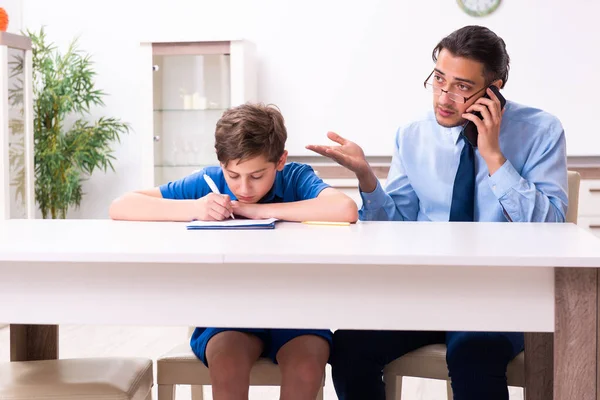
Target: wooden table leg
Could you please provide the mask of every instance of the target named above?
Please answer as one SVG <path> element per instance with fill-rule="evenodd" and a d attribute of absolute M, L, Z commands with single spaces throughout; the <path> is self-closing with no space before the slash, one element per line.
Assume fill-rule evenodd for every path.
<path fill-rule="evenodd" d="M 554 345 L 554 400 L 597 400 L 597 385 L 598 331 L 597 327 L 598 319 L 598 270 L 590 268 L 555 268 L 555 322 Z"/>
<path fill-rule="evenodd" d="M 553 333 L 525 333 L 525 400 L 549 400 L 553 398 L 553 374 L 554 362 L 553 357 L 554 337 Z"/>
<path fill-rule="evenodd" d="M 596 358 L 596 370 L 597 374 L 596 381 L 596 399 L 600 400 L 600 269 L 597 269 L 597 310 L 596 319 L 597 323 L 596 342 L 597 351 Z"/>
<path fill-rule="evenodd" d="M 37 360 L 58 359 L 58 325 L 18 325 L 10 324 L 10 357 L 11 361 L 30 361 Z"/>

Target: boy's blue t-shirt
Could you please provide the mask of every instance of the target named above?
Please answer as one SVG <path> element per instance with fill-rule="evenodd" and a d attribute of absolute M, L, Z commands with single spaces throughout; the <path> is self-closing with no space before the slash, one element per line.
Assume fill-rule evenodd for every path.
<path fill-rule="evenodd" d="M 258 203 L 271 203 L 292 202 L 316 198 L 322 190 L 330 186 L 323 182 L 309 165 L 297 163 L 290 163 L 285 165 L 282 171 L 277 171 L 273 186 L 267 194 Z M 229 195 L 232 200 L 238 200 L 227 185 L 222 168 L 218 166 L 209 166 L 177 181 L 170 182 L 159 187 L 163 198 L 170 199 L 187 200 L 199 199 L 211 193 L 210 189 L 203 177 L 205 173 L 212 178 L 221 193 Z"/>

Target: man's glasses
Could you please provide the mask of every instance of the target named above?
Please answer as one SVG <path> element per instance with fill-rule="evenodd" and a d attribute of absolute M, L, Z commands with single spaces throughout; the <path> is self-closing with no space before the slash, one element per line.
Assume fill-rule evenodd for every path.
<path fill-rule="evenodd" d="M 479 90 L 468 97 L 465 97 L 459 94 L 455 93 L 445 90 L 440 87 L 428 82 L 435 71 L 434 69 L 429 75 L 424 82 L 424 88 L 438 96 L 445 92 L 449 99 L 457 103 L 465 104 L 465 103 L 479 93 L 487 88 L 487 86 L 485 86 Z"/>

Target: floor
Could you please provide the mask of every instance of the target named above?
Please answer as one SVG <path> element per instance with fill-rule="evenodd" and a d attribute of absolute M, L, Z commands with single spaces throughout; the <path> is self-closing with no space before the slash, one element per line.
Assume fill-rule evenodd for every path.
<path fill-rule="evenodd" d="M 101 356 L 142 356 L 154 359 L 167 352 L 173 347 L 187 340 L 188 327 L 152 327 L 108 326 L 60 326 L 60 358 L 67 358 Z M 412 378 L 404 378 L 403 385 L 403 400 L 446 400 L 445 382 Z M 278 388 L 266 387 L 253 387 L 250 391 L 250 400 L 278 400 Z M 9 361 L 9 331 L 7 327 L 0 327 L 0 361 Z M 324 395 L 325 400 L 333 400 L 337 398 L 334 391 L 328 367 L 326 385 Z M 189 387 L 182 386 L 177 388 L 177 400 L 191 400 L 191 392 Z M 523 400 L 523 391 L 519 388 L 510 388 L 511 400 Z M 205 400 L 212 400 L 209 388 L 205 388 Z M 154 399 L 157 399 L 155 391 Z"/>

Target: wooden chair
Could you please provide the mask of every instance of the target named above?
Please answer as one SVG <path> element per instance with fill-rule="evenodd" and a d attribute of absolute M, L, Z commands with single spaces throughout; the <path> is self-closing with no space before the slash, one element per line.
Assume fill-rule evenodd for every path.
<path fill-rule="evenodd" d="M 453 398 L 446 362 L 446 346 L 442 343 L 423 347 L 407 354 L 395 360 L 387 365 L 384 370 L 384 379 L 386 386 L 386 400 L 401 400 L 402 377 L 407 376 L 443 380 L 447 380 L 447 388 L 448 400 Z M 578 214 L 579 190 L 581 177 L 578 172 L 568 171 L 568 192 L 569 204 L 565 222 L 577 224 Z M 525 355 L 522 351 L 517 357 L 510 362 L 507 369 L 507 376 L 508 386 L 525 388 Z"/>
<path fill-rule="evenodd" d="M 178 346 L 157 360 L 157 368 L 158 400 L 174 400 L 176 392 L 176 385 L 192 385 L 192 400 L 203 400 L 203 386 L 211 384 L 209 369 L 195 356 L 187 342 Z M 250 386 L 281 386 L 281 374 L 279 366 L 275 364 L 270 360 L 265 358 L 260 358 L 252 368 L 250 376 Z M 323 388 L 321 388 L 316 400 L 323 400 Z M 190 328 L 190 337 L 194 328 Z M 322 381 L 324 386 L 325 380 Z"/>
<path fill-rule="evenodd" d="M 127 400 L 152 400 L 153 372 L 153 360 L 140 358 L 82 358 L 80 359 L 66 359 L 35 361 L 20 361 L 0 363 L 0 399 L 23 400 L 58 400 L 62 399 Z"/>

